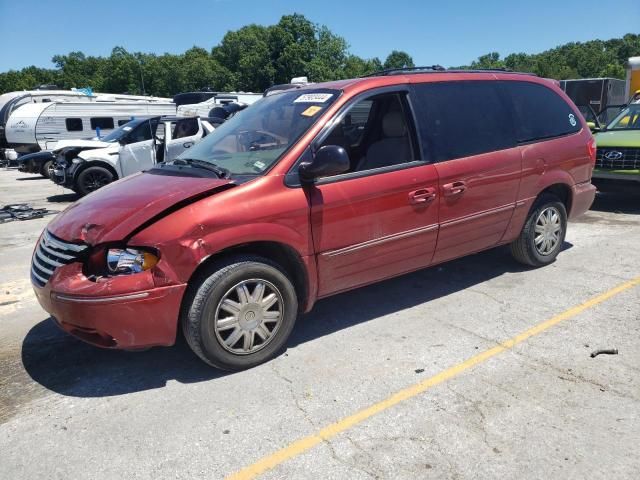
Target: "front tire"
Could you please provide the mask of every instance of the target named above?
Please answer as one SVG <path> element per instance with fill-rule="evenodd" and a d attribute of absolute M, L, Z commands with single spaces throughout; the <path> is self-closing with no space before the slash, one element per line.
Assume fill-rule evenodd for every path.
<path fill-rule="evenodd" d="M 544 194 L 536 200 L 520 235 L 511 245 L 511 252 L 514 258 L 519 262 L 529 266 L 538 267 L 550 264 L 555 260 L 562 247 L 565 239 L 567 227 L 567 215 L 565 206 L 555 195 Z"/>
<path fill-rule="evenodd" d="M 53 167 L 53 160 L 49 160 L 45 162 L 44 162 L 39 173 L 45 178 L 50 179 L 51 177 L 51 171 Z"/>
<path fill-rule="evenodd" d="M 225 370 L 241 370 L 258 365 L 274 357 L 285 345 L 297 318 L 298 302 L 294 286 L 282 269 L 276 264 L 264 258 L 255 256 L 235 256 L 213 265 L 196 278 L 186 295 L 181 320 L 184 335 L 191 349 L 204 361 L 210 365 Z"/>
<path fill-rule="evenodd" d="M 114 175 L 106 168 L 98 166 L 93 166 L 86 168 L 79 173 L 75 182 L 76 189 L 72 189 L 82 195 L 86 195 L 114 181 Z"/>

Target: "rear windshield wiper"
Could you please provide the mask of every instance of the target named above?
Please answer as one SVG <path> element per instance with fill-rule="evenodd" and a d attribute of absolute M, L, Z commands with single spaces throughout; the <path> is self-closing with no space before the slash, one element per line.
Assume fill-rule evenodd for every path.
<path fill-rule="evenodd" d="M 224 168 L 209 162 L 202 160 L 187 158 L 174 159 L 173 164 L 176 165 L 187 165 L 191 166 L 195 168 L 200 168 L 208 170 L 214 172 L 219 178 L 226 179 L 230 177 L 230 171 Z"/>

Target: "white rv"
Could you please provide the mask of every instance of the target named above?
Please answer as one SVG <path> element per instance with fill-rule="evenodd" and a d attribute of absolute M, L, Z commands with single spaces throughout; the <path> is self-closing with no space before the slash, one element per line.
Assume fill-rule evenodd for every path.
<path fill-rule="evenodd" d="M 182 104 L 177 107 L 177 116 L 210 116 L 211 109 L 230 104 L 238 104 L 246 106 L 250 105 L 263 97 L 263 94 L 239 92 L 231 92 L 227 93 L 217 92 L 208 99 L 202 102 L 194 104 Z"/>
<path fill-rule="evenodd" d="M 78 89 L 64 90 L 57 89 L 54 85 L 54 88 L 45 88 L 26 91 L 20 91 L 10 92 L 0 95 L 0 159 L 14 160 L 17 156 L 17 151 L 8 148 L 5 133 L 6 125 L 14 111 L 23 105 L 60 102 L 73 102 L 77 103 L 92 102 L 133 102 L 156 103 L 170 103 L 171 99 L 158 97 L 140 96 L 121 94 L 112 94 L 94 93 L 89 90 Z"/>
<path fill-rule="evenodd" d="M 131 102 L 116 101 L 112 102 L 74 102 L 32 103 L 24 105 L 13 111 L 6 125 L 5 134 L 8 146 L 20 153 L 28 153 L 52 149 L 59 140 L 86 138 L 106 135 L 135 118 L 145 118 L 164 115 L 175 115 L 176 107 L 174 103 L 149 103 L 138 101 Z"/>

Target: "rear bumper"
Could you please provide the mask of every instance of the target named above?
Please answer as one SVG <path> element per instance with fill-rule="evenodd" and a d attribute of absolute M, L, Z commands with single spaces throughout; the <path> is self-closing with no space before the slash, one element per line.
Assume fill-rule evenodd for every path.
<path fill-rule="evenodd" d="M 110 282 L 98 283 L 85 278 L 75 265 L 71 264 L 58 269 L 46 285 L 42 289 L 34 285 L 35 294 L 41 306 L 52 316 L 59 327 L 70 334 L 88 343 L 105 348 L 128 349 L 162 345 L 166 346 L 173 345 L 175 341 L 180 307 L 186 285 L 165 286 L 153 288 L 153 281 L 130 281 L 133 276 L 110 279 Z M 129 286 L 152 286 L 151 288 L 125 290 Z"/>
<path fill-rule="evenodd" d="M 591 182 L 586 182 L 584 183 L 577 184 L 572 187 L 572 197 L 571 208 L 569 214 L 569 219 L 575 218 L 585 213 L 591 206 L 595 198 L 596 188 Z"/>

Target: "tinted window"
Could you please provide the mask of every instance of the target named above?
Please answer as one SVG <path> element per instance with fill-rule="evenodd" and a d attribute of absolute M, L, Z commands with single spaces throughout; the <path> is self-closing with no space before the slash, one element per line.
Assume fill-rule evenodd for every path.
<path fill-rule="evenodd" d="M 121 119 L 117 121 L 118 125 L 118 126 L 122 126 L 126 124 L 132 120 L 128 119 Z"/>
<path fill-rule="evenodd" d="M 157 121 L 152 122 L 148 121 L 145 121 L 142 123 L 127 135 L 126 139 L 126 143 L 128 144 L 151 140 L 153 136 L 158 125 Z"/>
<path fill-rule="evenodd" d="M 513 104 L 515 118 L 516 132 L 518 142 L 524 142 L 555 137 L 577 132 L 582 128 L 579 118 L 575 114 L 572 108 L 559 96 L 549 88 L 539 84 L 524 82 L 501 82 L 501 86 L 509 95 Z"/>
<path fill-rule="evenodd" d="M 81 131 L 83 130 L 83 126 L 82 119 L 78 118 L 68 118 L 65 120 L 67 132 L 68 131 Z"/>
<path fill-rule="evenodd" d="M 416 160 L 413 137 L 413 126 L 407 115 L 407 106 L 402 94 L 390 93 L 370 97 L 359 101 L 352 105 L 323 141 L 322 145 L 335 145 L 342 146 L 348 153 L 351 163 L 350 172 L 369 170 L 407 163 Z"/>
<path fill-rule="evenodd" d="M 497 82 L 460 81 L 456 82 L 428 83 L 415 85 L 413 97 L 419 120 L 419 131 L 424 147 L 431 161 L 442 161 L 506 149 L 515 146 L 515 141 L 510 113 L 507 102 L 499 92 Z"/>
<path fill-rule="evenodd" d="M 91 129 L 94 130 L 97 128 L 104 129 L 114 129 L 114 122 L 113 118 L 107 117 L 96 117 L 90 119 Z"/>
<path fill-rule="evenodd" d="M 174 127 L 172 138 L 177 139 L 192 136 L 197 134 L 198 130 L 198 123 L 197 118 L 188 118 L 183 120 L 179 120 Z"/>

